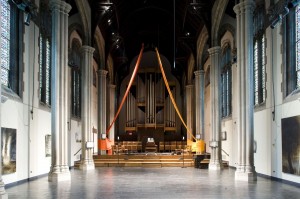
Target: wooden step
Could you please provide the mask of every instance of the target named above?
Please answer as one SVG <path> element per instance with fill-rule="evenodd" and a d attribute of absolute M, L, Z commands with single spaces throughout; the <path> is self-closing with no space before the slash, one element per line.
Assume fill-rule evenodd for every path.
<path fill-rule="evenodd" d="M 194 160 L 193 155 L 185 154 L 183 155 L 185 156 L 179 155 L 168 155 L 156 154 L 152 153 L 154 154 L 147 154 L 123 155 L 125 154 L 119 155 L 93 155 L 94 159 L 95 167 L 150 167 L 182 167 L 183 165 L 183 160 L 184 162 L 184 166 L 187 167 L 193 167 L 194 165 Z M 77 161 L 74 166 L 75 168 L 79 168 L 80 162 L 81 161 Z"/>

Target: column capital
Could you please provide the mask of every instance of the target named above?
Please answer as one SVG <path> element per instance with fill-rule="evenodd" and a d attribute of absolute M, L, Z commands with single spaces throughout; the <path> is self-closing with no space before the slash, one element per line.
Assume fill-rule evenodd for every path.
<path fill-rule="evenodd" d="M 117 86 L 113 84 L 109 84 L 109 88 L 115 89 L 116 87 Z"/>
<path fill-rule="evenodd" d="M 220 54 L 221 50 L 221 47 L 219 46 L 214 46 L 216 47 L 209 48 L 208 51 L 210 55 L 210 56 L 214 54 Z"/>
<path fill-rule="evenodd" d="M 188 88 L 193 88 L 195 86 L 192 84 L 188 84 L 190 85 L 186 85 L 186 88 L 190 89 Z"/>
<path fill-rule="evenodd" d="M 238 14 L 242 11 L 244 10 L 248 10 L 249 9 L 251 11 L 253 11 L 255 7 L 255 2 L 252 0 L 246 0 L 234 6 L 233 10 L 234 10 L 236 14 Z"/>
<path fill-rule="evenodd" d="M 81 54 L 86 53 L 93 54 L 95 50 L 95 48 L 85 45 L 84 45 L 80 48 L 80 52 Z"/>
<path fill-rule="evenodd" d="M 68 14 L 70 11 L 72 7 L 71 6 L 71 5 L 63 1 L 59 0 L 50 0 L 50 10 L 55 11 L 53 10 L 59 11 L 63 13 Z"/>
<path fill-rule="evenodd" d="M 108 72 L 109 71 L 100 69 L 99 71 L 98 69 L 98 76 L 106 76 Z"/>
<path fill-rule="evenodd" d="M 205 73 L 205 71 L 203 70 L 199 70 L 194 72 L 196 78 L 197 77 L 201 75 L 204 75 Z"/>

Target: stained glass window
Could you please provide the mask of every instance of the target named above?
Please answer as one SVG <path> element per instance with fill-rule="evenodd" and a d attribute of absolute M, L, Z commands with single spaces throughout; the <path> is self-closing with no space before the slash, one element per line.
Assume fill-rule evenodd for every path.
<path fill-rule="evenodd" d="M 266 63 L 265 60 L 266 54 L 265 37 L 264 28 L 265 30 L 264 24 L 265 12 L 264 5 L 259 5 L 255 11 L 254 18 L 254 47 L 253 58 L 254 58 L 253 62 L 254 66 L 253 70 L 254 78 L 254 105 L 256 106 L 261 104 L 265 102 L 266 97 L 265 80 L 265 67 Z"/>
<path fill-rule="evenodd" d="M 232 98 L 232 85 L 231 58 L 231 49 L 229 44 L 226 44 L 223 50 L 222 55 L 222 63 L 221 82 L 221 105 L 222 117 L 226 117 L 230 115 L 231 115 L 232 108 L 231 104 Z"/>
<path fill-rule="evenodd" d="M 40 34 L 39 37 L 39 84 L 40 88 L 39 97 L 41 104 L 43 104 L 49 106 L 51 105 L 51 40 L 50 42 L 51 34 L 51 16 L 49 6 L 49 0 L 42 0 L 44 1 L 40 1 L 40 7 L 39 18 L 40 16 L 39 25 Z"/>
<path fill-rule="evenodd" d="M 45 35 L 41 34 L 40 35 L 40 39 L 39 43 L 40 47 L 40 57 L 39 55 L 40 61 L 39 59 L 40 77 L 40 101 L 48 105 L 52 104 L 51 103 L 50 101 L 51 93 L 51 80 L 50 76 L 51 72 L 50 55 L 51 50 L 50 46 L 50 42 L 48 38 Z"/>
<path fill-rule="evenodd" d="M 72 68 L 72 115 L 76 117 L 80 117 L 81 115 L 81 92 L 80 85 L 81 83 L 80 72 L 79 70 L 74 68 L 73 70 Z"/>
<path fill-rule="evenodd" d="M 69 65 L 72 69 L 71 71 L 72 77 L 71 75 L 72 86 L 71 90 L 72 100 L 72 106 L 71 110 L 72 116 L 77 117 L 81 117 L 81 80 L 80 61 L 80 54 L 79 50 L 81 46 L 79 40 L 75 39 L 72 42 L 72 46 L 71 53 L 69 57 Z"/>
<path fill-rule="evenodd" d="M 0 0 L 1 6 L 1 81 L 3 85 L 8 86 L 9 82 L 8 78 L 10 67 L 10 55 L 9 57 L 10 49 L 10 6 L 7 0 Z"/>
<path fill-rule="evenodd" d="M 265 64 L 266 66 L 265 59 L 265 35 L 263 34 L 259 36 L 257 36 L 254 40 L 254 105 L 258 105 L 264 102 L 266 97 L 265 84 Z"/>
<path fill-rule="evenodd" d="M 6 86 L 13 92 L 21 97 L 22 93 L 22 72 L 23 54 L 23 50 L 22 43 L 23 45 L 22 34 L 23 33 L 21 19 L 23 16 L 20 12 L 17 6 L 11 6 L 12 2 L 7 0 L 0 0 L 1 8 L 1 42 L 0 48 L 1 52 L 0 51 L 1 57 L 1 80 L 2 84 Z"/>

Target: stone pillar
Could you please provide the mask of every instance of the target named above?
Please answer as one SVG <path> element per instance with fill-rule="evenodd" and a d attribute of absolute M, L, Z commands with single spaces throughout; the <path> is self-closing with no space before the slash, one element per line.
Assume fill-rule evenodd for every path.
<path fill-rule="evenodd" d="M 109 112 L 108 110 L 109 118 L 109 122 L 108 124 L 110 125 L 114 118 L 115 114 L 115 103 L 116 95 L 115 91 L 116 89 L 116 85 L 110 84 L 109 87 Z M 109 139 L 114 142 L 115 140 L 115 125 L 113 124 L 109 133 Z"/>
<path fill-rule="evenodd" d="M 70 175 L 68 163 L 68 113 L 69 109 L 68 98 L 68 89 L 69 85 L 67 80 L 68 78 L 68 67 L 67 63 L 68 57 L 68 50 L 67 46 L 68 42 L 68 14 L 71 8 L 71 6 L 65 2 L 60 0 L 51 0 L 50 5 L 52 14 L 52 18 L 51 61 L 52 65 L 51 70 L 51 83 L 52 87 L 51 92 L 51 110 L 52 152 L 51 167 L 48 176 L 48 180 L 54 182 L 65 180 L 70 180 Z"/>
<path fill-rule="evenodd" d="M 204 93 L 205 89 L 204 82 L 204 70 L 194 71 L 195 77 L 195 95 L 196 103 L 195 101 L 196 119 L 196 138 L 200 138 L 200 139 L 204 140 L 204 98 Z"/>
<path fill-rule="evenodd" d="M 81 72 L 82 70 L 81 79 L 81 112 L 82 148 L 82 154 L 80 166 L 80 169 L 85 170 L 91 170 L 95 168 L 93 157 L 93 135 L 91 123 L 92 114 L 91 110 L 92 100 L 93 76 L 93 53 L 95 49 L 89 46 L 82 46 L 80 50 L 81 56 Z"/>
<path fill-rule="evenodd" d="M 210 89 L 211 111 L 211 125 L 212 129 L 211 134 L 211 139 L 209 144 L 212 149 L 211 150 L 211 157 L 209 165 L 209 169 L 212 170 L 220 170 L 222 166 L 221 151 L 221 125 L 220 96 L 220 81 L 221 77 L 220 70 L 220 59 L 221 47 L 217 46 L 209 49 L 208 49 L 210 56 L 211 63 L 210 74 Z"/>
<path fill-rule="evenodd" d="M 99 144 L 104 141 L 105 141 L 106 135 L 106 127 L 107 129 L 106 122 L 106 98 L 107 87 L 106 80 L 107 82 L 106 78 L 108 71 L 99 69 L 101 70 L 98 70 L 98 130 L 99 128 L 98 135 L 98 154 L 100 155 L 104 155 L 106 154 L 106 150 L 100 148 Z"/>
<path fill-rule="evenodd" d="M 251 181 L 255 181 L 257 178 L 254 165 L 254 153 L 253 146 L 254 142 L 253 127 L 254 124 L 253 119 L 254 115 L 253 111 L 254 107 L 254 101 L 253 83 L 254 79 L 253 74 L 253 11 L 256 3 L 252 0 L 246 0 L 234 6 L 234 10 L 237 16 L 237 73 L 238 95 L 238 110 L 237 125 L 238 133 L 237 131 L 238 141 L 238 163 L 235 175 L 235 180 Z"/>
<path fill-rule="evenodd" d="M 193 85 L 187 85 L 186 88 L 186 120 L 187 126 L 191 133 L 193 132 L 193 111 L 194 108 L 193 103 Z M 192 136 L 187 132 L 187 136 L 186 140 L 192 140 Z"/>
<path fill-rule="evenodd" d="M 5 190 L 5 185 L 2 179 L 2 164 L 0 164 L 0 199 L 7 199 L 8 197 L 8 196 Z M 1 91 L 2 89 L 0 85 L 0 128 L 1 128 L 2 127 L 1 118 L 1 114 L 2 98 L 2 91 Z M 2 143 L 2 130 L 0 129 L 0 139 L 0 143 Z M 2 162 L 2 155 L 0 155 L 0 162 Z M 1 27 L 0 29 L 0 35 L 2 34 Z M 0 13 L 2 13 L 1 6 L 0 7 Z M 0 78 L 1 76 L 1 71 L 3 70 L 0 70 Z M 1 20 L 1 14 L 0 16 L 0 22 Z M 1 42 L 1 36 L 0 38 L 0 44 Z"/>

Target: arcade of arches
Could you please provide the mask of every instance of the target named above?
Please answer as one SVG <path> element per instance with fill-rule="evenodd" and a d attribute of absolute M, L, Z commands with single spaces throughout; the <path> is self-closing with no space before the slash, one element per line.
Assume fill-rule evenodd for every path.
<path fill-rule="evenodd" d="M 258 174 L 300 184 L 300 107 L 299 103 L 300 75 L 300 16 L 298 0 L 209 0 L 148 0 L 132 3 L 115 0 L 1 0 L 1 90 L 2 166 L 0 187 L 5 195 L 5 185 L 47 174 L 51 182 L 70 180 L 70 169 L 78 161 L 78 169 L 87 170 L 95 169 L 94 155 L 104 156 L 125 153 L 137 154 L 186 152 L 192 155 L 209 154 L 208 170 L 222 170 L 223 160 L 235 171 L 235 181 L 255 181 Z M 160 60 L 167 80 L 166 85 L 160 65 Z M 125 95 L 124 104 L 120 106 Z M 135 79 L 131 78 L 136 71 Z"/>

